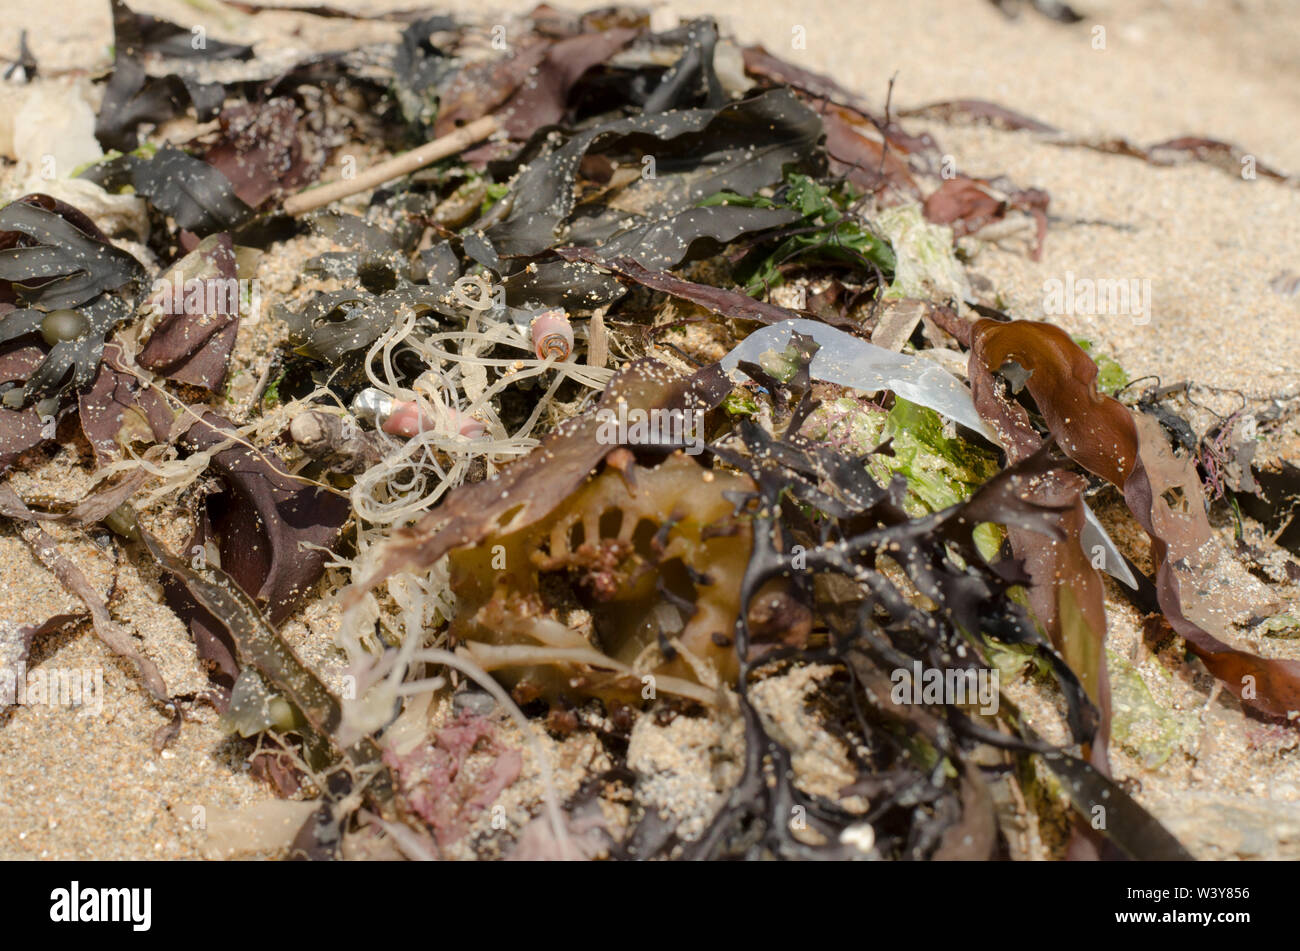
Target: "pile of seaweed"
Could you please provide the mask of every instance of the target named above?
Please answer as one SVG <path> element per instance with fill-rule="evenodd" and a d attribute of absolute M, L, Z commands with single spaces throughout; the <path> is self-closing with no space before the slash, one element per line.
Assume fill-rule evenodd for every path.
<path fill-rule="evenodd" d="M 1185 858 L 1183 848 L 1109 775 L 1110 707 L 1103 572 L 1141 609 L 1155 638 L 1173 636 L 1255 716 L 1285 722 L 1300 708 L 1300 665 L 1238 650 L 1221 623 L 1213 506 L 1286 525 L 1295 471 L 1257 471 L 1232 420 L 1198 437 L 1171 405 L 1176 387 L 1136 388 L 1116 365 L 1048 323 L 1013 319 L 972 290 L 962 260 L 986 236 L 1036 256 L 1047 238 L 1049 195 L 1037 188 L 961 174 L 936 143 L 827 78 L 725 38 L 707 18 L 656 31 L 647 12 L 620 6 L 573 16 L 544 6 L 503 26 L 406 17 L 398 42 L 265 64 L 247 46 L 210 40 L 112 1 L 116 45 L 93 127 L 101 157 L 0 209 L 0 468 L 37 475 L 72 465 L 95 484 L 80 502 L 48 502 L 0 484 L 0 513 L 78 598 L 99 637 L 138 665 L 144 685 L 170 718 L 155 745 L 170 743 L 195 704 L 214 704 L 277 792 L 314 803 L 290 850 L 301 855 L 443 855 L 520 775 L 520 753 L 499 740 L 497 718 L 510 714 L 542 777 L 540 824 L 475 826 L 482 851 L 566 857 L 993 858 L 1009 853 L 993 787 L 1047 785 L 1075 810 L 1069 849 L 1075 857 Z M 650 807 L 633 805 L 624 824 L 582 823 L 598 800 L 639 803 L 626 748 L 635 721 L 645 717 L 718 717 L 744 725 L 739 775 L 703 832 L 685 834 Z M 208 692 L 175 696 L 45 526 L 112 533 L 121 557 L 155 565 L 211 676 Z M 833 670 L 808 703 L 849 756 L 858 779 L 830 799 L 801 789 L 788 741 L 753 701 L 754 686 L 811 664 Z M 1064 700 L 1069 742 L 1047 743 L 1003 689 L 992 705 L 897 689 L 924 670 L 988 675 L 1010 651 Z M 452 157 L 308 215 L 286 214 L 284 199 L 357 172 L 357 156 L 399 152 L 491 115 L 495 134 Z M 279 630 L 310 599 L 338 602 L 337 642 L 351 673 L 333 687 L 292 650 Z M 611 764 L 561 802 L 540 732 L 596 731 Z M 1150 541 L 1149 572 L 1120 554 L 1087 505 L 1111 492 Z M 962 102 L 930 108 L 1057 135 L 991 103 Z M 1211 161 L 1230 146 L 1198 140 L 1126 153 L 1157 162 L 1177 153 Z M 257 289 L 291 255 L 291 290 L 265 302 Z M 61 617 L 17 631 L 20 664 L 35 637 L 87 616 Z M 455 694 L 457 719 L 434 725 L 432 699 Z M 676 430 L 612 423 L 677 419 Z M 39 65 L 23 54 L 25 81 L 38 82 Z"/>

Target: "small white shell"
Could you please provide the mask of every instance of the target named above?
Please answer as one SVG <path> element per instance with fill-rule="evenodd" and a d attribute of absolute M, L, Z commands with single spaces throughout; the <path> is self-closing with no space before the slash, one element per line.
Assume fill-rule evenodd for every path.
<path fill-rule="evenodd" d="M 873 827 L 868 823 L 863 822 L 846 827 L 840 834 L 840 844 L 855 846 L 862 854 L 871 852 L 875 844 L 875 836 Z"/>
<path fill-rule="evenodd" d="M 393 411 L 394 398 L 376 387 L 367 387 L 355 396 L 351 405 L 351 412 L 359 419 L 377 425 L 389 416 Z"/>
<path fill-rule="evenodd" d="M 574 332 L 564 310 L 558 308 L 543 312 L 534 317 L 530 324 L 531 337 L 537 357 L 542 360 L 551 359 L 561 362 L 569 358 L 574 349 Z"/>

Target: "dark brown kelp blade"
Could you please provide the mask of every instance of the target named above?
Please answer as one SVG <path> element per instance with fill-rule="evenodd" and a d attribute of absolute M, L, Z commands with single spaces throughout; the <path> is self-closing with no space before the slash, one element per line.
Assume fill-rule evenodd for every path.
<path fill-rule="evenodd" d="M 147 198 L 155 207 L 174 218 L 179 227 L 201 236 L 235 229 L 253 216 L 253 210 L 237 196 L 234 184 L 219 169 L 172 146 L 166 145 L 148 159 L 126 154 L 116 161 L 129 170 L 131 184 L 137 193 Z"/>
<path fill-rule="evenodd" d="M 213 392 L 219 391 L 225 378 L 231 353 L 236 340 L 240 302 L 236 280 L 236 262 L 232 240 L 228 232 L 208 237 L 172 269 L 173 283 L 183 279 L 186 286 L 158 303 L 166 315 L 160 321 L 137 358 L 140 365 L 175 381 L 202 387 Z"/>
<path fill-rule="evenodd" d="M 621 232 L 599 246 L 597 250 L 607 258 L 627 257 L 649 268 L 671 268 L 689 258 L 711 256 L 741 236 L 792 224 L 799 220 L 799 214 L 792 209 L 751 208 L 735 205 L 719 205 L 692 209 Z"/>
<path fill-rule="evenodd" d="M 259 602 L 273 625 L 284 621 L 323 573 L 328 550 L 335 545 L 351 510 L 346 498 L 289 475 L 276 461 L 243 445 L 235 445 L 214 452 L 211 465 L 227 486 L 227 491 L 209 499 L 208 517 L 218 536 L 223 565 L 241 587 Z M 232 423 L 215 413 L 208 413 L 185 433 L 184 446 L 196 451 L 212 451 L 236 435 Z"/>
<path fill-rule="evenodd" d="M 599 32 L 586 32 L 559 40 L 547 50 L 534 75 L 515 91 L 498 113 L 511 139 L 524 140 L 541 127 L 559 123 L 564 116 L 570 91 L 586 71 L 603 63 L 634 39 L 640 31 L 630 28 L 616 28 Z"/>
<path fill-rule="evenodd" d="M 289 616 L 324 573 L 327 552 L 336 546 L 351 509 L 345 498 L 292 477 L 267 455 L 239 444 L 218 448 L 236 436 L 232 423 L 210 411 L 187 429 L 181 445 L 196 451 L 213 451 L 211 468 L 225 483 L 225 490 L 209 496 L 186 547 L 189 552 L 203 552 L 208 542 L 214 543 L 229 577 L 253 598 L 272 624 L 279 625 Z M 235 644 L 227 634 L 224 619 L 212 615 L 190 596 L 179 577 L 164 582 L 164 594 L 171 609 L 187 624 L 202 659 L 214 665 L 217 681 L 229 688 L 240 671 Z"/>
<path fill-rule="evenodd" d="M 193 417 L 178 411 L 161 388 L 148 385 L 126 365 L 120 343 L 109 343 L 104 348 L 101 361 L 91 386 L 79 395 L 77 408 L 82 431 L 90 445 L 98 463 L 105 464 L 121 456 L 124 445 L 136 442 L 168 442 L 175 427 L 182 427 Z"/>
<path fill-rule="evenodd" d="M 1300 661 L 1266 659 L 1232 647 L 1189 618 L 1184 600 L 1198 577 L 1208 577 L 1214 568 L 1203 563 L 1202 550 L 1213 535 L 1206 516 L 1201 483 L 1190 461 L 1174 458 L 1157 426 L 1142 421 L 1118 401 L 1097 393 L 1095 364 L 1063 330 L 1045 322 L 981 320 L 973 328 L 970 364 L 973 387 L 1011 360 L 1030 373 L 1026 385 L 1059 445 L 1075 462 L 1119 487 L 1131 512 L 1151 538 L 1159 603 L 1166 620 L 1214 674 L 1249 707 L 1270 715 L 1284 717 L 1300 708 Z M 982 401 L 977 389 L 977 406 L 1002 436 L 1008 421 L 992 407 L 996 396 L 986 391 Z M 1169 499 L 1180 497 L 1186 502 L 1175 509 Z M 1008 438 L 1023 442 L 1024 436 L 1006 431 Z"/>
<path fill-rule="evenodd" d="M 786 89 L 775 89 L 713 109 L 684 109 L 612 120 L 569 136 L 559 147 L 529 161 L 513 184 L 510 212 L 485 233 L 499 254 L 504 256 L 540 254 L 555 245 L 561 226 L 575 210 L 574 187 L 584 155 L 623 149 L 639 165 L 641 154 L 654 158 L 654 174 L 628 185 L 627 194 L 643 196 L 645 212 L 659 218 L 693 208 L 703 199 L 725 190 L 745 195 L 780 181 L 787 166 L 810 168 L 815 164 L 823 128 L 820 118 Z M 611 225 L 629 217 L 626 211 L 608 215 Z M 583 225 L 590 232 L 590 220 Z"/>
<path fill-rule="evenodd" d="M 20 394 L 5 394 L 5 406 L 15 409 L 52 396 L 61 396 L 67 389 L 82 390 L 92 382 L 109 332 L 132 313 L 135 290 L 144 277 L 144 269 L 130 254 L 115 247 L 81 211 L 44 194 L 30 194 L 0 209 L 0 301 L 15 301 L 27 305 L 0 315 L 0 345 L 34 345 L 46 335 L 49 348 L 26 376 Z M 48 336 L 46 318 L 50 311 L 74 309 L 82 331 Z"/>
<path fill-rule="evenodd" d="M 1099 805 L 1106 809 L 1105 837 L 1131 859 L 1139 861 L 1191 861 L 1195 859 L 1171 833 L 1121 787 L 1085 760 L 1062 753 L 1042 754 L 1042 760 L 1061 782 L 1074 806 L 1085 820 L 1091 822 L 1098 816 L 1095 810 Z"/>
<path fill-rule="evenodd" d="M 4 206 L 0 213 L 0 279 L 13 293 L 13 298 L 49 310 L 80 307 L 106 291 L 113 291 L 142 279 L 144 270 L 135 258 L 111 244 L 108 239 L 86 216 L 71 206 L 36 192 Z M 11 339 L 6 332 L 0 339 Z"/>
<path fill-rule="evenodd" d="M 605 259 L 599 249 L 569 247 L 556 249 L 556 253 L 567 261 L 588 263 L 609 271 L 621 279 L 694 303 L 721 316 L 767 324 L 798 318 L 800 314 L 777 305 L 758 300 L 740 292 L 693 282 L 663 271 L 653 271 L 628 258 Z"/>
<path fill-rule="evenodd" d="M 205 161 L 224 175 L 232 184 L 236 197 L 252 208 L 258 208 L 269 200 L 305 186 L 316 178 L 326 152 L 318 145 L 310 150 L 305 142 L 305 123 L 294 101 L 288 97 L 277 97 L 256 105 L 235 105 L 225 108 L 220 115 L 221 137 L 206 153 Z"/>
<path fill-rule="evenodd" d="M 41 444 L 51 434 L 34 406 L 23 409 L 13 409 L 0 405 L 0 473 L 7 471 L 26 452 Z M 0 345 L 0 385 L 13 384 L 20 386 L 38 367 L 44 355 L 37 345 Z"/>
<path fill-rule="evenodd" d="M 1093 752 L 1099 768 L 1107 769 L 1105 755 L 1110 719 L 1109 692 L 1104 652 L 1107 623 L 1101 578 L 1081 544 L 1085 480 L 1066 471 L 1047 472 L 1030 482 L 1027 491 L 1039 504 L 1056 506 L 1068 513 L 1063 519 L 1064 536 L 1057 540 L 1008 524 L 1008 537 L 1013 551 L 1032 580 L 1028 590 L 1030 605 L 1052 642 L 1078 676 L 1101 712 L 1100 741 Z M 971 357 L 969 373 L 976 410 L 997 434 L 1011 465 L 1019 464 L 1041 450 L 1043 440 L 1034 429 L 1024 408 L 1000 395 L 992 373 Z"/>
<path fill-rule="evenodd" d="M 541 65 L 552 45 L 548 40 L 535 36 L 512 44 L 507 54 L 471 64 L 456 72 L 438 89 L 439 107 L 433 133 L 435 137 L 446 135 L 465 123 L 489 114 L 505 103 L 525 82 L 529 75 Z"/>

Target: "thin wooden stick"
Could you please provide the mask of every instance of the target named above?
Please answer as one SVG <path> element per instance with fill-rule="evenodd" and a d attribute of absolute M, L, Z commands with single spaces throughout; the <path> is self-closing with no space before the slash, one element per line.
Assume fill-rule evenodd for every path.
<path fill-rule="evenodd" d="M 344 198 L 376 187 L 385 182 L 408 174 L 436 161 L 458 153 L 493 134 L 499 127 L 496 119 L 490 115 L 473 121 L 457 130 L 374 166 L 352 178 L 306 189 L 286 199 L 284 203 L 285 214 L 298 216 Z"/>

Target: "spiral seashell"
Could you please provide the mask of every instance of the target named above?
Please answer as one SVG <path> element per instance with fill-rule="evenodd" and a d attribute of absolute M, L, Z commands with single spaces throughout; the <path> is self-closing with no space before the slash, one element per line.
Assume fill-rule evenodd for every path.
<path fill-rule="evenodd" d="M 437 421 L 427 413 L 422 411 L 417 401 L 395 401 L 390 415 L 383 421 L 381 429 L 388 434 L 411 438 L 423 432 L 431 431 L 437 427 Z M 451 408 L 448 412 L 448 429 L 472 440 L 485 434 L 486 428 L 482 422 Z"/>
<path fill-rule="evenodd" d="M 357 394 L 351 404 L 352 414 L 362 421 L 378 425 L 381 421 L 392 413 L 394 406 L 394 398 L 376 387 L 367 387 Z"/>
<path fill-rule="evenodd" d="M 380 428 L 387 433 L 409 438 L 417 435 L 421 432 L 434 429 L 435 421 L 421 411 L 417 401 L 394 401 L 391 414 L 384 419 Z"/>
<path fill-rule="evenodd" d="M 372 423 L 387 434 L 409 438 L 439 428 L 436 417 L 421 409 L 419 402 L 399 400 L 376 388 L 370 387 L 361 391 L 353 401 L 351 406 L 353 414 L 359 419 Z M 447 409 L 447 424 L 441 430 L 458 433 L 472 439 L 485 435 L 486 425 L 479 420 L 454 409 Z"/>
<path fill-rule="evenodd" d="M 558 361 L 567 360 L 574 350 L 574 332 L 564 310 L 558 308 L 543 312 L 534 317 L 530 325 L 531 337 L 537 357 L 542 360 L 551 359 Z"/>
<path fill-rule="evenodd" d="M 487 430 L 485 424 L 479 420 L 453 409 L 452 414 L 452 423 L 459 434 L 468 438 L 473 439 L 483 436 Z"/>

